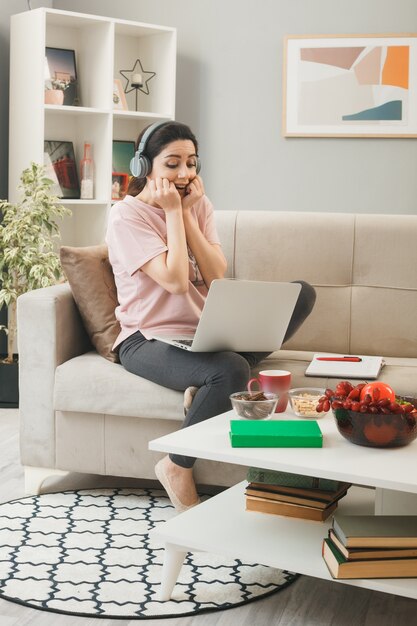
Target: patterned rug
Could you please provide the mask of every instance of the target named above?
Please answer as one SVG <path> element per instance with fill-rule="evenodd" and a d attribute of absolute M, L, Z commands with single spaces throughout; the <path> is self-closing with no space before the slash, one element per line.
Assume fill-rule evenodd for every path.
<path fill-rule="evenodd" d="M 173 516 L 175 512 L 164 491 L 153 489 L 102 489 L 70 491 L 23 498 L 0 505 L 0 597 L 32 608 L 87 617 L 142 619 L 183 616 L 203 612 L 228 609 L 271 595 L 291 584 L 299 575 L 293 573 L 206 553 L 189 553 L 183 566 L 171 600 L 164 602 L 157 599 L 163 559 L 163 547 L 148 536 L 149 531 Z"/>

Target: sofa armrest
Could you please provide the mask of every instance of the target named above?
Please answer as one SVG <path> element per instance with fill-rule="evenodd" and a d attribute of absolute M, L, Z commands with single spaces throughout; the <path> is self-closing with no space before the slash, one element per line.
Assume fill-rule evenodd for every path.
<path fill-rule="evenodd" d="M 20 446 L 22 464 L 40 467 L 55 467 L 55 420 L 53 404 L 54 381 L 56 367 L 62 363 L 91 349 L 91 345 L 85 331 L 68 283 L 64 283 L 43 289 L 31 291 L 19 297 L 17 304 L 19 365 Z"/>

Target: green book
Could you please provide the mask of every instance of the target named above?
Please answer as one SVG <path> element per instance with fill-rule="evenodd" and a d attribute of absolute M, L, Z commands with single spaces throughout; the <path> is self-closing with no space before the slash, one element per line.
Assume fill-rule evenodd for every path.
<path fill-rule="evenodd" d="M 338 481 L 328 479 L 303 475 L 293 474 L 281 471 L 267 470 L 260 468 L 250 467 L 247 472 L 247 482 L 263 483 L 268 485 L 272 485 L 310 489 L 316 489 L 325 491 L 336 492 L 342 484 Z"/>
<path fill-rule="evenodd" d="M 322 433 L 316 420 L 272 420 L 268 421 L 252 420 L 231 420 L 229 434 L 232 447 L 322 447 Z"/>
<path fill-rule="evenodd" d="M 357 515 L 338 515 L 333 518 L 333 529 L 338 538 L 345 547 L 350 548 L 408 548 L 417 547 L 417 516 L 397 515 L 373 515 L 369 516 Z"/>

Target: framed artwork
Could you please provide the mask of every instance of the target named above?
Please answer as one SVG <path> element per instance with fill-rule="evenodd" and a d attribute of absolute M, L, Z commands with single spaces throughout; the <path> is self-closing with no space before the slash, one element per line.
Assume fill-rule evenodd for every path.
<path fill-rule="evenodd" d="M 131 176 L 130 167 L 130 160 L 134 157 L 135 153 L 135 141 L 113 140 L 112 149 L 112 171 L 125 173 Z"/>
<path fill-rule="evenodd" d="M 135 153 L 135 141 L 113 140 L 112 149 L 112 200 L 121 200 L 126 194 L 130 177 L 131 177 L 130 166 L 130 162 Z"/>
<path fill-rule="evenodd" d="M 75 55 L 74 50 L 49 47 L 45 47 L 45 103 L 69 106 L 74 106 L 79 104 L 77 90 L 77 77 Z"/>
<path fill-rule="evenodd" d="M 284 47 L 283 100 L 283 135 L 289 137 L 417 137 L 417 35 L 326 35 L 286 36 Z"/>
<path fill-rule="evenodd" d="M 129 180 L 129 176 L 127 173 L 119 172 L 112 172 L 112 200 L 115 201 L 121 200 L 126 194 Z"/>
<path fill-rule="evenodd" d="M 46 167 L 46 175 L 53 180 L 54 184 L 50 189 L 58 198 L 67 199 L 80 199 L 80 189 L 76 162 L 74 152 L 73 143 L 68 141 L 50 140 L 44 140 L 44 163 Z"/>
<path fill-rule="evenodd" d="M 113 84 L 113 108 L 117 110 L 128 110 L 128 107 L 124 91 L 122 85 L 121 80 L 117 79 L 114 79 Z"/>

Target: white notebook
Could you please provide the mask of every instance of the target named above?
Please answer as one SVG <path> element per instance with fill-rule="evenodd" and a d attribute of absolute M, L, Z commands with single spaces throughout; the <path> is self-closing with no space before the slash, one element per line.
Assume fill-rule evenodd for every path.
<path fill-rule="evenodd" d="M 316 353 L 305 371 L 306 376 L 328 377 L 369 380 L 376 379 L 385 363 L 383 357 L 379 356 L 352 355 L 362 360 L 357 362 L 343 361 L 334 361 L 318 360 L 318 357 L 343 358 L 351 355 L 325 353 Z"/>

